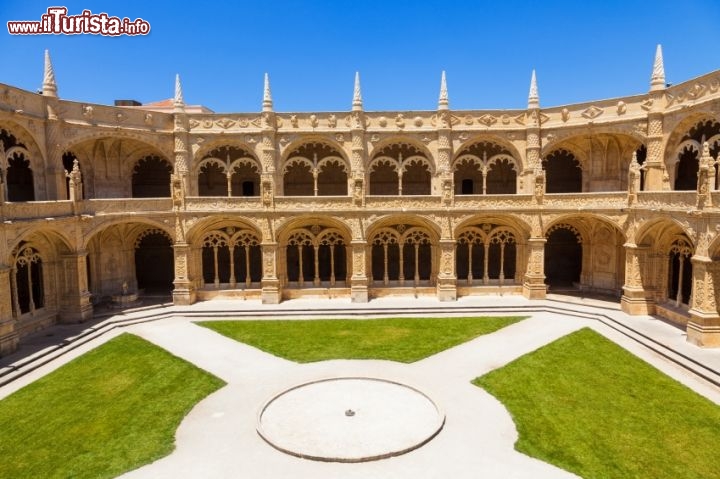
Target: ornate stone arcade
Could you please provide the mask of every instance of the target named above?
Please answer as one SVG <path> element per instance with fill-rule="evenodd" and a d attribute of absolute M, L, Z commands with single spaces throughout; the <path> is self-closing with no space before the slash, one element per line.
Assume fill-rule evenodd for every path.
<path fill-rule="evenodd" d="M 84 321 L 93 315 L 93 305 L 126 289 L 143 294 L 171 294 L 176 305 L 220 297 L 255 298 L 269 304 L 300 296 L 345 297 L 360 303 L 382 295 L 433 295 L 446 302 L 461 296 L 499 292 L 543 299 L 547 291 L 591 291 L 614 295 L 628 314 L 657 314 L 686 326 L 690 342 L 720 347 L 718 296 L 720 265 L 720 197 L 718 173 L 720 148 L 720 71 L 669 87 L 665 83 L 662 55 L 658 47 L 648 94 L 541 109 L 535 73 L 532 77 L 527 110 L 451 111 L 446 80 L 443 73 L 437 110 L 429 112 L 364 112 L 359 79 L 356 75 L 351 111 L 323 113 L 276 113 L 266 76 L 261 113 L 217 114 L 185 104 L 178 77 L 171 111 L 146 107 L 115 107 L 60 100 L 49 55 L 46 59 L 43 95 L 0 84 L 0 353 L 12 352 L 20 337 L 55 322 Z"/>

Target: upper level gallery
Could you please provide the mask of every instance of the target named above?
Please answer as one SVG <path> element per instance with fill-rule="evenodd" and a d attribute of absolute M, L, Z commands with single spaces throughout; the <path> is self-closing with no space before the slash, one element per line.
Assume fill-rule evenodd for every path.
<path fill-rule="evenodd" d="M 541 108 L 534 71 L 526 110 L 450 110 L 447 86 L 443 72 L 437 111 L 365 112 L 359 79 L 356 75 L 350 112 L 292 113 L 274 112 L 268 76 L 265 80 L 262 108 L 259 113 L 224 114 L 186 105 L 178 77 L 173 100 L 158 104 L 129 107 L 100 105 L 61 100 L 50 59 L 46 52 L 42 95 L 0 84 L 0 195 L 5 219 L 62 216 L 79 208 L 70 204 L 82 202 L 81 211 L 90 214 L 106 211 L 167 211 L 181 204 L 184 210 L 283 209 L 309 208 L 321 210 L 448 207 L 526 209 L 542 203 L 547 207 L 620 208 L 628 205 L 628 193 L 637 197 L 636 205 L 665 204 L 684 208 L 697 203 L 696 194 L 705 186 L 710 197 L 717 195 L 720 142 L 720 70 L 670 87 L 665 82 L 662 54 L 659 46 L 647 94 L 557 107 Z"/>

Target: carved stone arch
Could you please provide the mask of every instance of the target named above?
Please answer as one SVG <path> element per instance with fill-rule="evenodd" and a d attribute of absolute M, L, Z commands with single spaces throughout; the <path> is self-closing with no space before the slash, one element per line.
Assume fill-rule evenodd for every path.
<path fill-rule="evenodd" d="M 333 156 L 328 156 L 318 161 L 317 168 L 318 172 L 322 171 L 325 166 L 329 164 L 337 164 L 341 168 L 343 172 L 348 173 L 349 171 L 349 166 L 345 160 L 341 157 Z"/>
<path fill-rule="evenodd" d="M 332 139 L 323 136 L 315 135 L 302 136 L 282 147 L 281 164 L 284 164 L 291 156 L 302 156 L 308 158 L 312 163 L 313 159 L 311 153 L 314 145 L 318 151 L 317 160 L 319 161 L 328 156 L 336 156 L 341 158 L 346 165 L 349 165 L 349 159 L 347 153 L 341 144 Z"/>
<path fill-rule="evenodd" d="M 507 160 L 515 172 L 520 172 L 519 167 L 517 163 L 517 160 L 510 155 L 506 154 L 498 154 L 488 159 L 487 162 L 488 167 L 498 162 L 503 160 Z"/>
<path fill-rule="evenodd" d="M 457 237 L 457 243 L 462 244 L 484 245 L 488 242 L 488 238 L 486 233 L 479 228 L 475 226 L 465 226 L 458 230 Z"/>
<path fill-rule="evenodd" d="M 566 229 L 574 234 L 579 244 L 583 244 L 583 236 L 581 232 L 573 225 L 569 223 L 560 221 L 554 223 L 547 228 L 545 232 L 545 237 L 547 238 L 555 231 L 559 229 Z"/>
<path fill-rule="evenodd" d="M 288 235 L 293 231 L 297 229 L 306 229 L 312 232 L 313 228 L 320 234 L 327 230 L 336 230 L 340 231 L 343 237 L 348 239 L 348 243 L 352 236 L 351 229 L 344 219 L 332 216 L 303 215 L 286 218 L 276 224 L 276 239 L 279 244 L 284 244 L 287 240 Z"/>
<path fill-rule="evenodd" d="M 204 234 L 201 240 L 201 246 L 206 247 L 219 247 L 226 246 L 230 245 L 230 238 L 227 233 L 219 230 L 211 230 Z"/>
<path fill-rule="evenodd" d="M 453 160 L 453 166 L 461 157 L 468 156 L 472 156 L 482 161 L 484 156 L 486 159 L 499 154 L 505 154 L 513 158 L 516 162 L 520 163 L 523 157 L 514 145 L 508 141 L 498 136 L 492 135 L 480 135 L 469 139 L 456 148 Z"/>
<path fill-rule="evenodd" d="M 687 227 L 676 218 L 665 214 L 664 216 L 652 218 L 645 221 L 638 226 L 635 232 L 634 239 L 635 244 L 650 246 L 658 250 L 662 250 L 671 242 L 673 238 L 683 235 L 694 245 L 693 238 Z"/>
<path fill-rule="evenodd" d="M 283 164 L 283 175 L 287 174 L 292 167 L 305 166 L 309 169 L 311 174 L 316 171 L 316 167 L 312 160 L 302 157 L 295 156 L 287 159 Z"/>
<path fill-rule="evenodd" d="M 394 146 L 404 146 L 406 151 L 408 148 L 415 151 L 405 155 L 404 153 L 402 157 L 419 155 L 425 157 L 432 163 L 434 172 L 436 163 L 432 152 L 422 142 L 417 139 L 403 135 L 391 135 L 374 144 L 372 149 L 369 153 L 368 158 L 373 159 L 379 156 L 394 156 L 388 153 L 392 152 Z"/>
<path fill-rule="evenodd" d="M 400 233 L 393 229 L 388 227 L 384 227 L 374 232 L 373 236 L 369 238 L 369 243 L 374 245 L 395 244 L 399 244 L 401 241 L 401 237 Z"/>
<path fill-rule="evenodd" d="M 403 158 L 402 162 L 400 166 L 400 170 L 404 173 L 406 173 L 408 168 L 409 167 L 415 164 L 420 164 L 426 166 L 430 174 L 433 175 L 434 173 L 432 162 L 428 159 L 422 156 L 417 155 L 406 158 Z"/>
<path fill-rule="evenodd" d="M 195 175 L 199 175 L 203 167 L 207 165 L 212 165 L 218 167 L 225 175 L 228 170 L 228 166 L 225 160 L 213 157 L 206 157 L 197 163 Z"/>
<path fill-rule="evenodd" d="M 246 156 L 233 160 L 228 167 L 228 171 L 232 171 L 239 166 L 248 166 L 252 168 L 255 168 L 259 175 L 261 171 L 261 166 L 257 160 L 253 157 Z"/>
<path fill-rule="evenodd" d="M 475 215 L 469 216 L 458 222 L 454 229 L 455 238 L 463 230 L 469 228 L 477 228 L 476 225 L 485 224 L 497 225 L 497 227 L 504 227 L 509 228 L 516 236 L 524 241 L 531 235 L 532 228 L 526 220 L 516 215 Z"/>
<path fill-rule="evenodd" d="M 210 216 L 191 224 L 186 231 L 186 241 L 190 244 L 198 245 L 202 238 L 207 232 L 216 230 L 221 231 L 225 231 L 229 238 L 234 233 L 241 230 L 247 230 L 261 238 L 265 238 L 263 232 L 252 219 L 242 216 L 216 215 L 218 216 Z M 232 233 L 227 233 L 229 227 Z"/>
<path fill-rule="evenodd" d="M 232 148 L 247 153 L 240 156 L 251 158 L 259 165 L 259 162 L 254 148 L 250 145 L 242 141 L 222 136 L 219 136 L 203 142 L 199 148 L 194 152 L 193 157 L 196 163 L 208 157 L 218 157 L 227 163 L 227 158 L 213 153 L 224 148 Z M 193 171 L 197 171 L 197 168 L 193 168 Z M 238 158 L 233 158 L 231 162 L 236 159 Z"/>
<path fill-rule="evenodd" d="M 169 240 L 172 245 L 173 239 L 168 233 L 168 232 L 162 229 L 156 228 L 146 228 L 137 235 L 134 242 L 134 247 L 138 248 L 143 239 L 148 236 L 154 234 L 158 234 L 164 236 Z"/>
<path fill-rule="evenodd" d="M 431 238 L 426 229 L 426 228 L 416 226 L 408 229 L 402 234 L 400 239 L 402 243 L 407 244 L 431 244 L 432 242 Z"/>
<path fill-rule="evenodd" d="M 166 135 L 154 133 L 142 133 L 132 132 L 120 129 L 110 131 L 92 128 L 93 129 L 77 129 L 78 134 L 72 138 L 72 140 L 62 145 L 64 150 L 74 149 L 83 144 L 109 139 L 126 140 L 132 140 L 148 146 L 155 154 L 158 154 L 167 159 L 174 165 L 174 142 L 171 135 Z"/>
<path fill-rule="evenodd" d="M 346 245 L 349 244 L 348 238 L 344 235 L 342 231 L 336 228 L 328 228 L 318 233 L 316 240 L 318 245 L 331 245 L 342 244 Z"/>
<path fill-rule="evenodd" d="M 488 235 L 488 241 L 491 243 L 505 244 L 512 243 L 517 243 L 517 239 L 515 233 L 511 228 L 504 226 L 498 226 L 493 229 Z"/>
<path fill-rule="evenodd" d="M 372 172 L 380 165 L 385 164 L 391 166 L 395 171 L 399 172 L 401 169 L 401 165 L 398 160 L 385 156 L 380 156 L 375 158 L 374 158 L 369 162 L 367 170 L 368 172 Z"/>
<path fill-rule="evenodd" d="M 289 246 L 291 245 L 296 246 L 300 245 L 305 246 L 316 246 L 316 238 L 314 234 L 308 230 L 304 228 L 297 228 L 290 232 L 285 242 L 285 244 Z"/>
<path fill-rule="evenodd" d="M 673 122 L 673 116 L 666 117 L 664 120 L 664 130 L 670 132 L 663 144 L 664 160 L 666 165 L 673 160 L 677 147 L 688 135 L 692 129 L 707 122 L 716 123 L 720 122 L 720 118 L 713 112 L 709 110 L 696 111 L 698 110 L 682 115 L 678 115 L 676 120 Z"/>
<path fill-rule="evenodd" d="M 7 137 L 3 140 L 6 144 L 4 146 L 6 153 L 9 148 L 16 145 L 25 147 L 28 152 L 31 168 L 35 168 L 36 171 L 45 169 L 46 159 L 44 152 L 40 147 L 35 135 L 23 126 L 16 122 L 7 120 L 0 120 L 0 140 L 7 135 L 11 137 L 16 141 L 14 145 L 7 144 Z"/>
<path fill-rule="evenodd" d="M 173 244 L 175 235 L 171 227 L 159 221 L 150 218 L 140 217 L 132 217 L 132 219 L 124 218 L 109 219 L 93 225 L 89 230 L 84 232 L 84 238 L 83 243 L 79 245 L 79 249 L 87 249 L 96 236 L 103 233 L 113 226 L 126 225 L 131 225 L 136 224 L 145 228 L 154 228 L 163 231 L 171 240 Z"/>
<path fill-rule="evenodd" d="M 458 165 L 462 164 L 462 163 L 475 165 L 479 168 L 482 168 L 485 164 L 481 158 L 475 155 L 469 154 L 463 154 L 458 156 L 453 160 L 452 167 L 453 171 L 457 170 Z"/>
<path fill-rule="evenodd" d="M 240 229 L 233 234 L 230 238 L 229 243 L 238 246 L 258 246 L 261 244 L 261 240 L 259 236 L 254 232 L 252 230 Z"/>
<path fill-rule="evenodd" d="M 686 151 L 690 151 L 695 153 L 699 156 L 702 150 L 702 146 L 699 141 L 689 139 L 680 143 L 675 150 L 675 154 L 670 158 L 674 158 L 674 161 L 671 160 L 673 165 L 679 162 L 681 154 Z"/>
<path fill-rule="evenodd" d="M 77 249 L 63 231 L 52 229 L 42 226 L 30 226 L 19 233 L 13 242 L 8 244 L 8 251 L 12 254 L 6 259 L 11 262 L 13 252 L 17 250 L 22 244 L 31 244 L 42 252 L 46 260 L 56 259 L 57 253 L 70 253 L 77 250 Z"/>

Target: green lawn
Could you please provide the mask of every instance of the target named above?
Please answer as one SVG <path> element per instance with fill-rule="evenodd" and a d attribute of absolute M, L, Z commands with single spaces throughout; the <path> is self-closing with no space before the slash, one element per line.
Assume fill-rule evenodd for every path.
<path fill-rule="evenodd" d="M 704 479 L 720 477 L 720 407 L 673 380 L 592 330 L 583 329 L 548 345 L 474 381 L 495 396 L 510 410 L 519 432 L 517 450 L 563 468 L 586 478 Z"/>
<path fill-rule="evenodd" d="M 277 356 L 301 363 L 334 359 L 379 359 L 411 363 L 484 334 L 490 333 L 525 318 L 519 317 L 475 317 L 471 318 L 400 318 L 363 320 L 341 319 L 319 320 L 268 320 L 246 321 L 204 321 L 199 324 L 238 341 L 246 343 Z"/>
<path fill-rule="evenodd" d="M 123 334 L 0 401 L 0 478 L 96 478 L 113 477 L 169 454 L 174 448 L 174 434 L 182 419 L 197 402 L 225 384 L 219 379 L 135 336 Z"/>

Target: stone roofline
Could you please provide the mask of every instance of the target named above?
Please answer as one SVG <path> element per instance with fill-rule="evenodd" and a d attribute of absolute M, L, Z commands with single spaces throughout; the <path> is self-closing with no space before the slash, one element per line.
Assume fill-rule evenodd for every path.
<path fill-rule="evenodd" d="M 650 110 L 667 114 L 691 106 L 720 98 L 720 69 L 664 89 L 642 94 L 556 106 L 540 108 L 539 120 L 541 128 L 586 125 L 615 122 L 645 117 Z M 59 99 L 54 99 L 57 103 L 57 117 L 70 123 L 101 126 L 109 122 L 118 127 L 142 128 L 171 131 L 173 114 L 137 107 L 130 108 Z M 451 129 L 507 130 L 525 127 L 527 109 L 456 110 L 449 108 L 452 118 Z M 366 129 L 390 132 L 394 130 L 419 131 L 435 129 L 434 118 L 438 110 L 394 110 L 372 111 L 364 111 Z M 295 131 L 350 130 L 348 116 L 352 110 L 316 112 L 272 112 L 277 119 L 277 129 Z M 186 111 L 191 130 L 247 131 L 259 129 L 258 112 L 226 113 L 197 113 Z M 0 83 L 0 111 L 12 112 L 27 117 L 42 119 L 47 118 L 43 95 Z M 212 126 L 202 125 L 212 119 Z"/>

